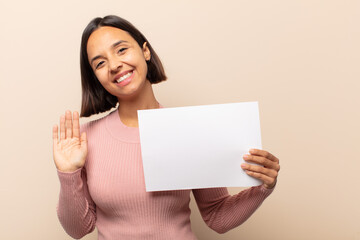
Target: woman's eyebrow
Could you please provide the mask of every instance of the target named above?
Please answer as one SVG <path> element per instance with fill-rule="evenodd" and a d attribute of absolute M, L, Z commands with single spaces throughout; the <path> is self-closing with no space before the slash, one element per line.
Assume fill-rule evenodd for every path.
<path fill-rule="evenodd" d="M 92 62 L 101 57 L 101 55 L 100 55 L 99 55 L 95 56 L 95 57 L 91 59 L 90 65 L 91 65 L 94 63 Z"/>
<path fill-rule="evenodd" d="M 113 44 L 112 43 L 112 48 L 115 48 L 119 45 L 123 43 L 128 43 L 128 42 L 124 40 L 120 40 L 118 41 Z M 98 55 L 93 58 L 92 58 L 90 63 L 92 66 L 93 61 L 94 61 L 99 58 L 101 58 L 101 55 Z"/>
<path fill-rule="evenodd" d="M 120 40 L 116 42 L 111 46 L 114 48 L 121 44 L 121 43 L 125 43 L 123 42 L 127 43 L 128 42 L 124 40 Z"/>

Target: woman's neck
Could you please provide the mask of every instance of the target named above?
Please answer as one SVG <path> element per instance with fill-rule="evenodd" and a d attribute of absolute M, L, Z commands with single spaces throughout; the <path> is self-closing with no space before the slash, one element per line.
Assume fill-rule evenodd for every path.
<path fill-rule="evenodd" d="M 118 113 L 123 124 L 130 127 L 138 127 L 138 119 L 137 110 L 150 109 L 152 109 L 159 108 L 159 104 L 157 101 L 153 92 L 152 86 L 150 82 L 146 81 L 145 85 L 147 85 L 142 92 L 142 93 L 135 97 L 130 99 L 118 99 L 119 101 Z"/>

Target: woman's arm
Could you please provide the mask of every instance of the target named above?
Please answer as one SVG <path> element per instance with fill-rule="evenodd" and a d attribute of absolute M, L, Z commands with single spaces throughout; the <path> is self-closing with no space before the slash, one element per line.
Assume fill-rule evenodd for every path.
<path fill-rule="evenodd" d="M 96 207 L 90 196 L 88 189 L 86 177 L 86 172 L 85 168 L 83 168 L 71 173 L 58 171 L 58 175 L 60 182 L 60 188 L 59 201 L 57 207 L 57 214 L 60 222 L 64 229 L 71 237 L 79 239 L 94 230 L 96 221 Z"/>
<path fill-rule="evenodd" d="M 57 213 L 62 226 L 69 235 L 75 238 L 80 238 L 94 230 L 96 219 L 95 205 L 89 194 L 86 177 L 86 172 L 84 167 L 87 154 L 87 139 L 85 131 L 80 136 L 79 115 L 76 111 L 72 115 L 70 111 L 66 111 L 65 115 L 60 117 L 60 139 L 58 136 L 58 125 L 53 126 L 53 148 L 54 160 L 57 170 L 60 182 L 60 191 L 59 200 L 57 208 Z"/>
<path fill-rule="evenodd" d="M 247 220 L 270 194 L 273 190 L 277 181 L 278 172 L 280 171 L 279 159 L 270 153 L 264 150 L 254 149 L 250 149 L 250 155 L 247 154 L 243 157 L 245 161 L 250 162 L 240 165 L 248 175 L 263 181 L 263 185 L 247 189 L 233 196 L 230 196 L 226 188 L 201 189 L 193 190 L 193 193 L 202 216 L 207 225 L 218 233 L 224 233 L 233 228 L 238 226 Z M 248 164 L 250 163 L 254 163 L 258 165 Z"/>
<path fill-rule="evenodd" d="M 205 222 L 210 228 L 219 233 L 224 233 L 240 225 L 248 219 L 271 193 L 274 189 L 267 189 L 263 185 L 254 187 L 244 190 L 233 196 L 229 195 L 227 188 L 196 189 L 192 190 L 200 212 Z"/>

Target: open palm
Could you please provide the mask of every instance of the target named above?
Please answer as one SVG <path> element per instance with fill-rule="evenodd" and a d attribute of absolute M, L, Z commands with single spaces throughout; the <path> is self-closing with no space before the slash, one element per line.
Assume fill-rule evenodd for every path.
<path fill-rule="evenodd" d="M 79 118 L 79 114 L 76 112 L 73 113 L 73 117 L 70 111 L 66 111 L 65 116 L 60 116 L 60 140 L 58 134 L 58 127 L 56 124 L 53 128 L 53 155 L 55 164 L 58 170 L 65 172 L 72 172 L 84 166 L 87 154 L 87 142 L 86 133 L 84 132 L 80 135 Z"/>

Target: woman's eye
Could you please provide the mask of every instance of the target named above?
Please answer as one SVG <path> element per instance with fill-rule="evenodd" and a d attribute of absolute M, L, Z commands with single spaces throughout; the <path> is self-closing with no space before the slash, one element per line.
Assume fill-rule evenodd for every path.
<path fill-rule="evenodd" d="M 118 53 L 122 53 L 128 48 L 120 48 L 118 51 Z"/>
<path fill-rule="evenodd" d="M 99 62 L 96 66 L 95 69 L 97 69 L 102 66 L 102 64 L 105 62 L 103 61 Z"/>

